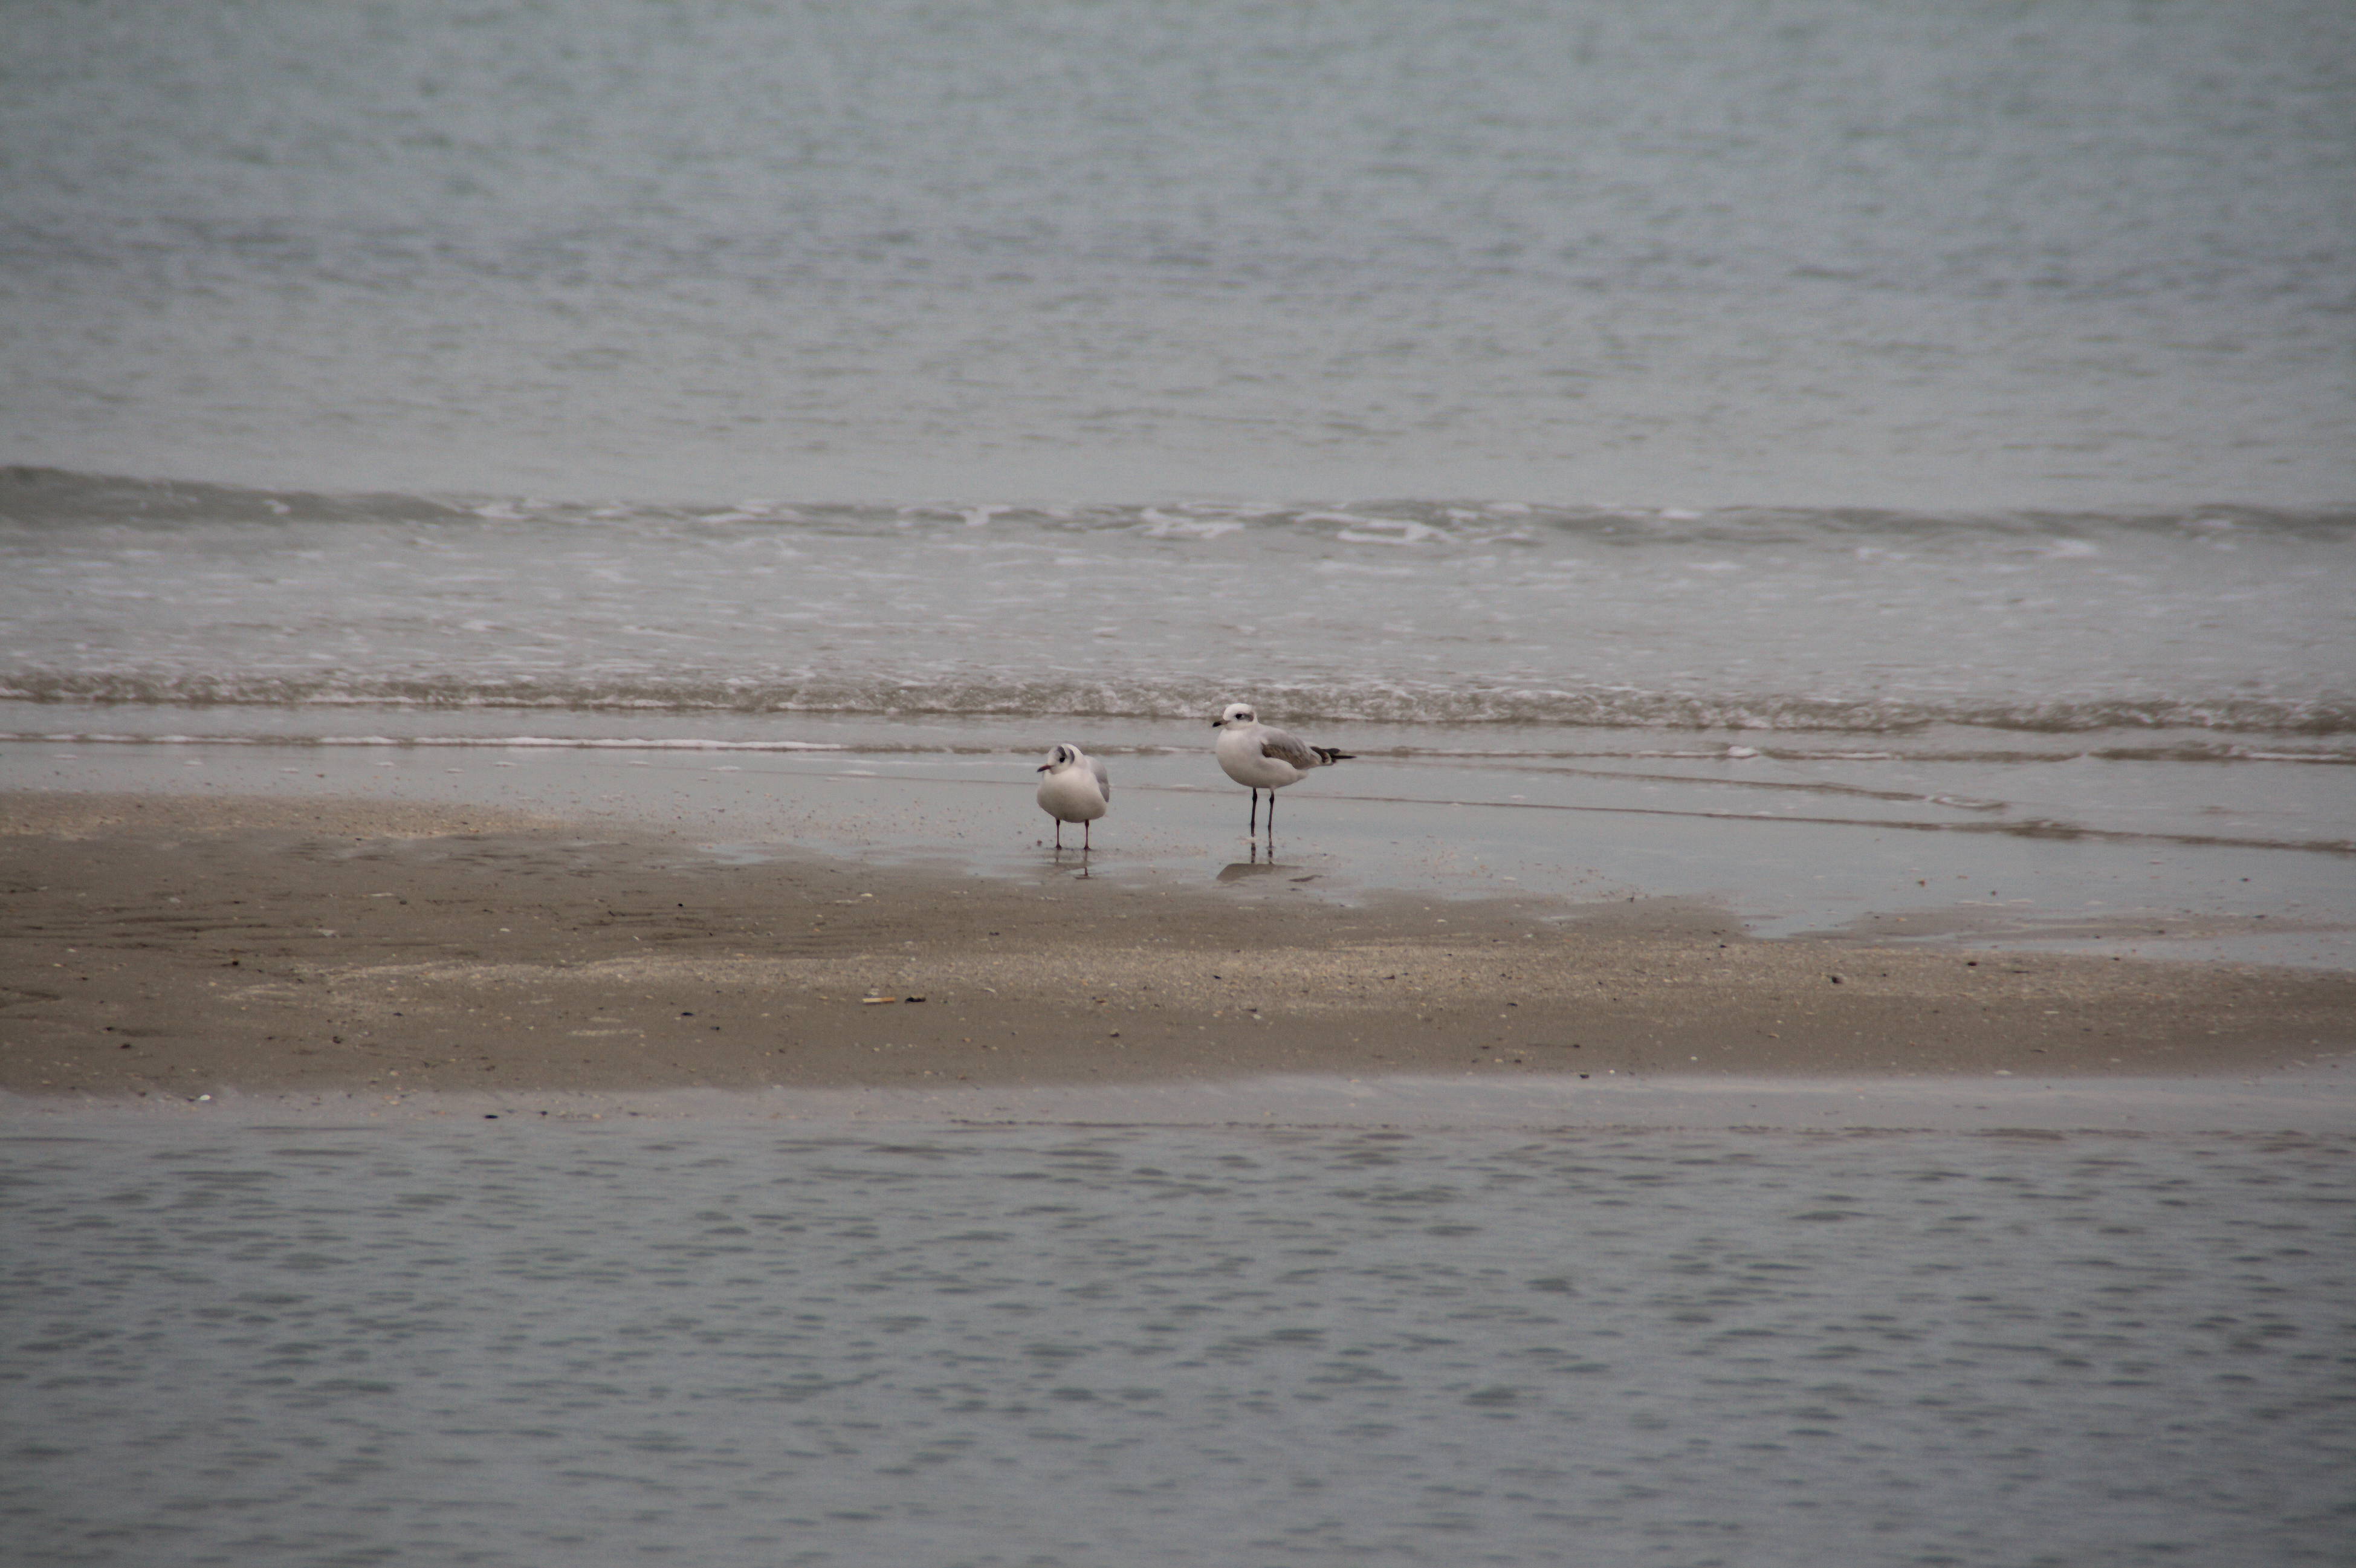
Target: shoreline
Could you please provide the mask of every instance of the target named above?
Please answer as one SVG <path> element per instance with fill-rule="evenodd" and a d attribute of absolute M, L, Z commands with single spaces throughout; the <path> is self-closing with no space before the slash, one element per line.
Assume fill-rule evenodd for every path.
<path fill-rule="evenodd" d="M 1263 878 L 1231 886 L 1049 874 L 1025 881 L 791 853 L 750 862 L 659 832 L 527 812 L 351 800 L 17 792 L 0 796 L 0 871 L 10 892 L 0 925 L 0 1092 L 39 1100 L 217 1094 L 632 1094 L 671 1090 L 1012 1090 L 1206 1085 L 1274 1079 L 1603 1082 L 1612 1079 L 1957 1080 L 2008 1073 L 2048 1081 L 2313 1071 L 2356 1046 L 2356 974 L 2242 964 L 1812 939 L 1753 940 L 1724 910 L 1697 900 L 1445 900 L 1398 893 L 1336 906 Z"/>
<path fill-rule="evenodd" d="M 2336 1061 L 2317 1068 L 2244 1075 L 2039 1079 L 2004 1075 L 1926 1079 L 1625 1077 L 1585 1082 L 1558 1075 L 1498 1082 L 1472 1078 L 1293 1076 L 1108 1085 L 1044 1084 L 923 1090 L 888 1088 L 437 1090 L 385 1092 L 365 1088 L 105 1096 L 0 1093 L 0 1129 L 36 1133 L 39 1126 L 186 1125 L 261 1129 L 497 1125 L 616 1130 L 680 1122 L 796 1128 L 822 1133 L 861 1128 L 979 1135 L 1029 1128 L 1274 1133 L 1495 1133 L 1540 1138 L 1567 1133 L 1951 1134 L 2028 1138 L 2181 1134 L 2356 1139 L 2356 1074 Z"/>

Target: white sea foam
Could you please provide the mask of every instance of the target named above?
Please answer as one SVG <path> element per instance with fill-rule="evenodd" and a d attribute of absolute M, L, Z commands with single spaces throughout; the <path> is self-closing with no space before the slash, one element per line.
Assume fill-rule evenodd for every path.
<path fill-rule="evenodd" d="M 1878 732 L 1949 724 L 2025 731 L 2203 728 L 2289 750 L 2296 736 L 2356 734 L 2356 603 L 2339 567 L 2356 520 L 2332 512 L 2236 515 L 2239 553 L 2217 555 L 2206 532 L 2137 516 L 1955 518 L 1753 510 L 1637 520 L 1589 508 L 1526 508 L 1510 521 L 1448 501 L 1347 507 L 800 508 L 802 521 L 688 507 L 485 503 L 472 511 L 399 498 L 324 498 L 48 475 L 22 478 L 6 498 L 19 526 L 0 533 L 0 700 L 184 704 L 1166 716 L 1215 709 L 1238 677 L 1304 716 L 1350 720 Z M 1236 670 L 1226 653 L 1244 628 L 1282 667 Z M 1087 659 L 1057 660 L 1049 623 L 1087 630 Z"/>

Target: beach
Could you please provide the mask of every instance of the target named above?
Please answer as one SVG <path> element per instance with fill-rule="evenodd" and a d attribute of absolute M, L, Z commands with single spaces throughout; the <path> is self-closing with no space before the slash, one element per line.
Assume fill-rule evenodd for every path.
<path fill-rule="evenodd" d="M 210 1092 L 420 1092 L 1129 1083 L 1299 1074 L 1516 1077 L 2230 1074 L 2316 1065 L 2356 1044 L 2356 979 L 2342 972 L 1851 940 L 1755 940 L 1724 910 L 1693 899 L 1437 898 L 1398 891 L 1344 904 L 1271 877 L 1237 887 L 1051 873 L 1028 881 L 810 854 L 733 865 L 691 837 L 504 811 L 343 799 L 18 793 L 5 798 L 6 1021 L 0 1087 L 19 1094 L 191 1097 Z"/>
<path fill-rule="evenodd" d="M 0 74 L 0 1509 L 16 1559 L 89 1564 L 1019 1564 L 2221 1568 L 2349 1563 L 2356 1447 L 2356 571 L 2347 185 L 2356 10 L 2316 0 L 2185 5 L 1149 4 L 220 6 L 17 6 Z M 1336 762 L 1252 797 L 1213 753 L 1233 703 Z M 1040 806 L 1041 763 L 1070 747 L 1104 765 L 1111 794 L 1079 850 Z"/>

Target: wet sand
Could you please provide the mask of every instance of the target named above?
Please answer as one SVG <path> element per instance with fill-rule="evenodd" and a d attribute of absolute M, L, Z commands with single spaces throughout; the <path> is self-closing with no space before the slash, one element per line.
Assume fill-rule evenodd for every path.
<path fill-rule="evenodd" d="M 2356 977 L 2342 972 L 1826 940 L 1754 941 L 1719 908 L 1680 899 L 1450 901 L 1403 894 L 1339 905 L 1275 875 L 1222 886 L 1051 875 L 1026 882 L 809 854 L 744 864 L 676 835 L 511 812 L 362 800 L 22 793 L 0 797 L 0 1090 L 27 1095 L 169 1096 L 366 1089 L 384 1092 L 1166 1084 L 1276 1075 L 1610 1081 L 1651 1076 L 1951 1078 L 2000 1073 L 2140 1078 L 2303 1069 L 2345 1054 L 2356 1040 Z"/>

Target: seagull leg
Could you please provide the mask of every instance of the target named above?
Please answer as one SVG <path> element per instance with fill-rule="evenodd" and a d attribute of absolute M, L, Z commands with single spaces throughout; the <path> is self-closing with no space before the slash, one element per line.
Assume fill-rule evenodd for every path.
<path fill-rule="evenodd" d="M 1250 791 L 1251 804 L 1249 824 L 1248 828 L 1248 837 L 1256 837 L 1258 832 L 1258 790 L 1254 787 Z"/>
<path fill-rule="evenodd" d="M 1275 789 L 1270 789 L 1269 794 L 1268 819 L 1268 835 L 1272 847 L 1274 819 L 1274 803 L 1277 797 Z"/>

